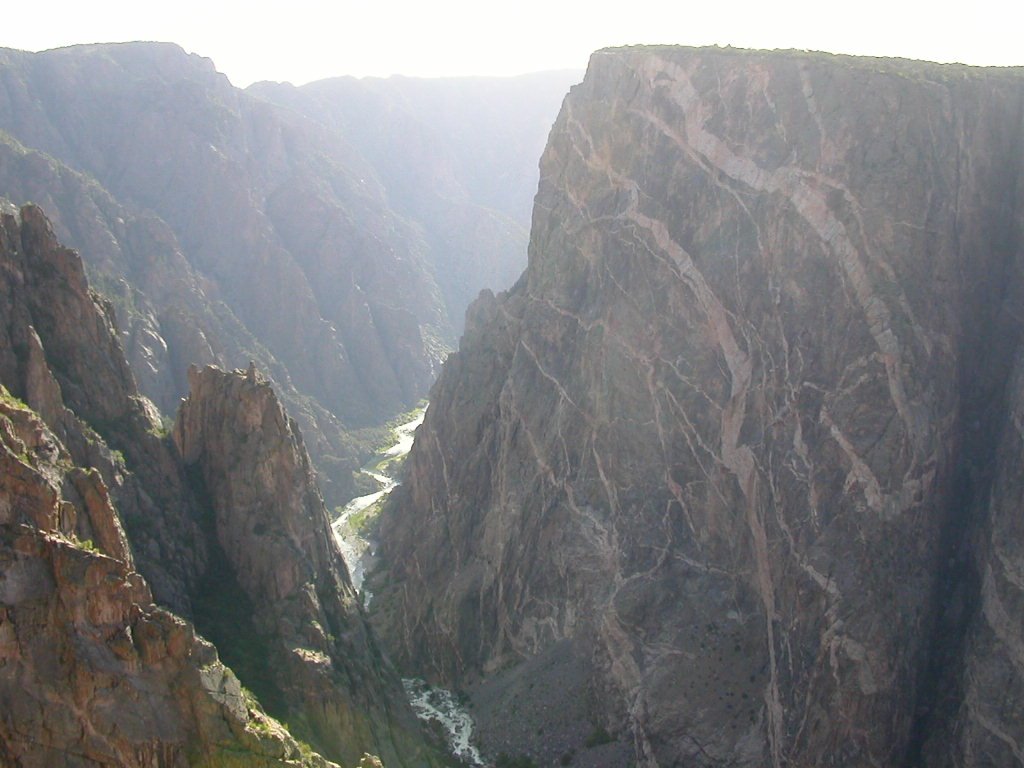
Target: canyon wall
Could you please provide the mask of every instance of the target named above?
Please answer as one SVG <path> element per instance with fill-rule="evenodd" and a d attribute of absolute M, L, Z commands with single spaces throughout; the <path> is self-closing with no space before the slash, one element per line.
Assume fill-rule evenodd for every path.
<path fill-rule="evenodd" d="M 254 372 L 228 374 L 211 367 L 195 372 L 172 441 L 152 404 L 138 393 L 119 341 L 111 305 L 89 289 L 81 259 L 60 244 L 40 208 L 0 202 L 0 497 L 0 762 L 28 766 L 61 764 L 147 766 L 333 765 L 320 755 L 354 766 L 366 752 L 381 755 L 390 767 L 435 765 L 439 758 L 426 743 L 399 681 L 372 636 L 337 548 L 296 423 L 287 418 L 270 385 Z"/>
<path fill-rule="evenodd" d="M 96 419 L 112 437 L 128 443 L 137 426 L 157 429 L 137 395 L 110 321 L 110 309 L 87 289 L 80 260 L 56 242 L 45 218 L 36 207 L 10 211 L 4 202 L 0 220 L 0 478 L 0 762 L 21 766 L 83 765 L 162 766 L 334 766 L 301 746 L 244 691 L 237 677 L 220 662 L 215 646 L 196 634 L 192 624 L 155 603 L 147 580 L 138 572 L 122 514 L 164 516 L 127 467 L 125 459 L 78 416 Z M 177 536 L 189 539 L 188 525 L 176 529 Z M 179 510 L 166 510 L 165 527 Z"/>
<path fill-rule="evenodd" d="M 470 310 L 463 342 L 442 371 L 399 488 L 383 517 L 382 568 L 373 581 L 375 622 L 402 668 L 428 671 L 433 680 L 474 688 L 487 717 L 515 730 L 513 711 L 549 706 L 554 687 L 564 726 L 523 733 L 519 748 L 547 760 L 570 748 L 587 765 L 580 734 L 593 725 L 640 765 L 991 765 L 1021 759 L 1020 583 L 1016 539 L 1020 313 L 1024 76 L 1020 72 L 812 54 L 654 48 L 607 49 L 593 55 L 585 80 L 567 96 L 543 157 L 526 273 L 507 294 L 482 296 Z"/>
<path fill-rule="evenodd" d="M 287 721 L 294 732 L 342 762 L 353 765 L 367 750 L 379 755 L 387 766 L 428 766 L 418 723 L 403 694 L 401 682 L 376 645 L 332 531 L 296 423 L 288 418 L 269 383 L 252 368 L 245 374 L 208 367 L 190 372 L 190 395 L 179 410 L 172 437 L 209 517 L 207 521 L 220 567 L 209 572 L 198 593 L 196 611 L 228 661 L 244 680 L 252 680 L 253 689 L 272 713 Z"/>

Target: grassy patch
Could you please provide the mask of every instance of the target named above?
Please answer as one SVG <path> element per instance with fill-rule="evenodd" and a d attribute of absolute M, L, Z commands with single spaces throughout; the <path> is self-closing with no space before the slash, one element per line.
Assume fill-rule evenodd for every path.
<path fill-rule="evenodd" d="M 80 550 L 92 553 L 99 553 L 99 550 L 91 539 L 80 540 L 76 536 L 72 534 L 69 540 L 74 547 Z"/>
<path fill-rule="evenodd" d="M 29 411 L 31 410 L 28 405 L 18 398 L 14 396 L 0 383 L 0 402 L 8 406 L 17 410 Z"/>
<path fill-rule="evenodd" d="M 383 507 L 383 498 L 366 508 L 355 513 L 349 517 L 347 523 L 354 532 L 360 534 L 367 530 L 370 525 L 375 521 Z"/>

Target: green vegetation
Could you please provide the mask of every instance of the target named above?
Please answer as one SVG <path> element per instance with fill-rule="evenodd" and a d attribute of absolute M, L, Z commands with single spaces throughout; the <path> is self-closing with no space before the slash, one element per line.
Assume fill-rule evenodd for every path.
<path fill-rule="evenodd" d="M 380 482 L 371 476 L 361 471 L 354 474 L 355 497 L 371 494 L 381 490 L 382 486 Z M 340 514 L 343 507 L 340 506 L 336 508 L 335 520 Z"/>
<path fill-rule="evenodd" d="M 161 413 L 161 423 L 150 427 L 147 432 L 155 437 L 162 439 L 169 436 L 173 428 L 174 420 L 171 418 Z"/>
<path fill-rule="evenodd" d="M 425 399 L 421 399 L 413 409 L 396 415 L 379 427 L 370 427 L 359 430 L 358 434 L 365 442 L 371 446 L 371 450 L 374 455 L 379 455 L 398 442 L 397 428 L 417 418 L 426 408 L 429 402 Z"/>
<path fill-rule="evenodd" d="M 8 406 L 17 410 L 29 411 L 31 410 L 28 405 L 18 398 L 14 396 L 0 383 L 0 402 Z"/>
<path fill-rule="evenodd" d="M 365 532 L 368 528 L 377 518 L 383 507 L 383 498 L 366 508 L 355 513 L 350 516 L 347 523 L 354 532 L 361 534 Z"/>
<path fill-rule="evenodd" d="M 80 540 L 72 533 L 68 540 L 76 548 L 83 551 L 100 554 L 100 551 L 91 539 Z"/>

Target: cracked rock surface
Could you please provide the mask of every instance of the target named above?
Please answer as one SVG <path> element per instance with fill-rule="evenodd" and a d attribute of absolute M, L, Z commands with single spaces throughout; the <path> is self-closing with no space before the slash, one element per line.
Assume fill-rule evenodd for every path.
<path fill-rule="evenodd" d="M 1003 765 L 1022 761 L 1024 681 L 1019 518 L 1021 269 L 1021 156 L 1024 73 L 894 60 L 666 47 L 603 50 L 593 55 L 586 78 L 566 99 L 542 160 L 527 271 L 508 294 L 482 296 L 470 310 L 465 336 L 432 392 L 430 409 L 381 525 L 383 567 L 371 584 L 376 623 L 402 668 L 492 695 L 509 679 L 504 701 L 537 707 L 544 675 L 576 680 L 575 718 L 606 730 L 641 765 Z M 579 765 L 588 760 L 576 726 L 525 734 L 521 749 L 548 760 L 574 747 Z"/>

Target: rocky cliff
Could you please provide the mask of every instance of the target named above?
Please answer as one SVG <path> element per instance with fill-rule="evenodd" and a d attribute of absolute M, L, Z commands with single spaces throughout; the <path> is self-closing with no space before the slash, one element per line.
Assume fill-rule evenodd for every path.
<path fill-rule="evenodd" d="M 340 559 L 296 424 L 287 418 L 268 382 L 208 369 L 194 376 L 194 392 L 179 418 L 174 444 L 150 403 L 138 394 L 119 343 L 110 305 L 90 290 L 78 254 L 60 245 L 43 213 L 33 205 L 16 210 L 4 201 L 0 222 L 0 441 L 0 741 L 3 764 L 34 766 L 62 764 L 148 766 L 331 765 L 318 752 L 353 766 L 365 752 L 382 753 L 391 765 L 430 765 L 433 761 L 397 679 L 375 645 Z M 264 706 L 317 748 L 316 753 L 263 711 Z"/>
<path fill-rule="evenodd" d="M 141 383 L 169 414 L 185 391 L 187 365 L 215 362 L 232 368 L 255 360 L 273 376 L 308 431 L 328 491 L 336 504 L 354 493 L 351 471 L 361 463 L 352 430 L 384 420 L 420 397 L 430 381 L 447 323 L 415 233 L 386 208 L 372 176 L 356 156 L 318 126 L 242 94 L 206 61 L 170 44 L 79 46 L 41 54 L 0 50 L 0 130 L 6 134 L 0 194 L 49 204 L 62 235 L 81 250 L 103 287 L 118 303 Z M 272 306 L 289 306 L 288 312 L 265 312 Z"/>
<path fill-rule="evenodd" d="M 665 48 L 611 49 L 594 54 L 585 80 L 566 99 L 543 157 L 526 273 L 508 294 L 483 296 L 472 308 L 460 349 L 444 367 L 399 488 L 381 523 L 383 568 L 373 586 L 377 622 L 400 664 L 450 684 L 472 685 L 493 746 L 514 733 L 521 748 L 549 761 L 574 749 L 576 764 L 703 765 L 992 765 L 1023 761 L 1019 535 L 1019 370 L 1022 205 L 1019 198 L 1024 80 L 1021 72 L 811 54 Z M 551 711 L 538 729 L 523 712 Z"/>
<path fill-rule="evenodd" d="M 117 500 L 138 513 L 159 514 L 150 498 L 144 507 L 139 479 L 128 472 L 124 458 L 79 418 L 76 411 L 102 422 L 114 436 L 129 441 L 134 422 L 147 419 L 109 321 L 109 311 L 88 289 L 76 254 L 59 246 L 39 209 L 0 212 L 0 381 L 18 392 L 20 399 L 0 385 L 0 762 L 11 766 L 94 765 L 144 766 L 334 766 L 305 749 L 243 690 L 237 677 L 220 662 L 215 647 L 197 635 L 191 623 L 154 604 L 148 583 L 137 571 Z"/>
<path fill-rule="evenodd" d="M 90 290 L 78 255 L 60 244 L 43 212 L 33 205 L 5 212 L 0 260 L 0 381 L 43 418 L 69 452 L 76 465 L 97 469 L 132 536 L 135 556 L 161 603 L 189 616 L 191 596 L 206 565 L 206 546 L 196 522 L 196 504 L 186 486 L 186 479 L 169 444 L 161 438 L 161 423 L 151 403 L 138 394 L 115 330 L 112 308 Z M 86 530 L 82 538 L 94 538 Z"/>
<path fill-rule="evenodd" d="M 225 657 L 253 687 L 270 709 L 324 753 L 353 764 L 366 750 L 379 754 L 387 766 L 428 765 L 417 722 L 403 694 L 400 680 L 377 648 L 336 542 L 296 425 L 286 415 L 271 386 L 251 367 L 245 375 L 211 368 L 191 370 L 191 393 L 179 411 L 172 436 L 199 494 L 207 505 L 221 567 L 206 581 L 198 610 L 216 643 L 224 636 Z"/>

